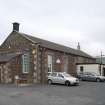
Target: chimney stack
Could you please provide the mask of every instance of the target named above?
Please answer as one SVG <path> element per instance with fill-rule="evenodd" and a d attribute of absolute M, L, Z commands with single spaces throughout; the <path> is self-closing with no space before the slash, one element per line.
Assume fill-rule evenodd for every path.
<path fill-rule="evenodd" d="M 78 41 L 77 49 L 80 50 L 80 45 Z"/>
<path fill-rule="evenodd" d="M 13 24 L 13 31 L 15 31 L 19 32 L 19 23 L 15 22 Z"/>

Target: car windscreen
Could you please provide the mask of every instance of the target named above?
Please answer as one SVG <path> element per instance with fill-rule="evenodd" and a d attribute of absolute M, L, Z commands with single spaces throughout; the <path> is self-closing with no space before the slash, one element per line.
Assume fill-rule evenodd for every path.
<path fill-rule="evenodd" d="M 53 77 L 57 76 L 57 73 L 51 73 L 50 76 L 55 76 Z"/>

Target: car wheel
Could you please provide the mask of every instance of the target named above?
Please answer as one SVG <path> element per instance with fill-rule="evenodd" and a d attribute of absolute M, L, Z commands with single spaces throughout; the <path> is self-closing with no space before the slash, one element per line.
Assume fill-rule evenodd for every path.
<path fill-rule="evenodd" d="M 48 80 L 48 84 L 52 85 L 50 84 L 52 84 L 52 80 Z"/>
<path fill-rule="evenodd" d="M 98 82 L 102 81 L 98 78 L 95 80 Z"/>
<path fill-rule="evenodd" d="M 65 84 L 66 86 L 70 86 L 70 82 L 68 81 L 66 81 Z"/>

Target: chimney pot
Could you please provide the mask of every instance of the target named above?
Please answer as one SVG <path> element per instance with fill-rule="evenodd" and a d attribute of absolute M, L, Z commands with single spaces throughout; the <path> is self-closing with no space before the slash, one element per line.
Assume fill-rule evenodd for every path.
<path fill-rule="evenodd" d="M 80 50 L 80 45 L 78 41 L 77 49 Z"/>
<path fill-rule="evenodd" d="M 19 23 L 15 22 L 13 24 L 13 31 L 18 31 L 19 33 Z"/>

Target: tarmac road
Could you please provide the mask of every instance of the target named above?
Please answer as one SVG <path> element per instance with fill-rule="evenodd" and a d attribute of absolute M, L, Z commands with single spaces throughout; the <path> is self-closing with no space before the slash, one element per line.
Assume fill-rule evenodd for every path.
<path fill-rule="evenodd" d="M 17 87 L 13 85 L 0 85 L 0 105 L 105 105 L 105 83 L 89 82 L 81 82 L 79 86 L 72 86 L 68 87 L 63 85 L 36 85 L 24 87 Z"/>

